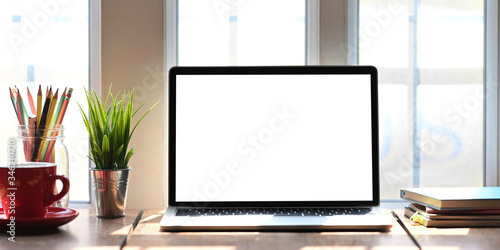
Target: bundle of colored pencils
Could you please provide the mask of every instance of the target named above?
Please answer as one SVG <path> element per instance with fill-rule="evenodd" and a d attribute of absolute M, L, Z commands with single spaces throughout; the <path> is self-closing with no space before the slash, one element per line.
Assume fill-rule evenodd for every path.
<path fill-rule="evenodd" d="M 26 161 L 30 161 L 49 162 L 53 161 L 53 151 L 55 140 L 48 140 L 46 139 L 56 137 L 60 128 L 72 94 L 73 89 L 70 87 L 66 93 L 66 87 L 60 98 L 58 98 L 58 88 L 53 94 L 52 87 L 46 89 L 45 97 L 42 96 L 42 89 L 40 85 L 39 86 L 37 97 L 37 103 L 36 107 L 29 88 L 27 88 L 27 98 L 29 102 L 29 108 L 25 105 L 19 90 L 16 86 L 12 90 L 9 86 L 10 97 L 17 117 L 23 131 L 22 137 L 28 137 L 23 142 L 25 157 Z"/>

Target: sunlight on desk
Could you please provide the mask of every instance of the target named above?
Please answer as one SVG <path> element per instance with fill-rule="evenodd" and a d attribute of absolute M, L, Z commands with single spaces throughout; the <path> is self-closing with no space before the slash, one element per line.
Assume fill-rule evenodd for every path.
<path fill-rule="evenodd" d="M 330 249 L 341 249 L 358 250 L 368 250 L 368 248 L 363 246 L 308 246 L 300 248 L 300 250 L 319 250 L 327 248 Z"/>
<path fill-rule="evenodd" d="M 127 226 L 126 226 L 122 228 L 116 230 L 110 233 L 110 235 L 127 235 L 131 227 L 131 225 Z"/>
<path fill-rule="evenodd" d="M 119 250 L 119 246 L 89 246 L 85 247 L 77 247 L 71 249 L 73 250 L 116 250 L 114 249 Z"/>
<path fill-rule="evenodd" d="M 132 246 L 128 246 L 123 249 L 125 250 L 180 250 L 178 249 L 187 250 L 236 250 L 236 247 L 232 246 L 181 246 L 183 247 L 177 246 L 154 246 L 146 247 Z"/>
<path fill-rule="evenodd" d="M 366 235 L 377 235 L 381 233 L 379 232 L 359 232 L 355 231 L 349 232 L 331 231 L 333 232 L 322 232 L 318 234 L 323 235 L 361 235 L 359 234 Z"/>
<path fill-rule="evenodd" d="M 236 236 L 247 235 L 256 235 L 261 234 L 258 232 L 181 232 L 176 234 L 183 235 L 198 235 L 202 234 L 208 236 L 212 235 L 213 236 L 219 236 L 232 235 Z"/>
<path fill-rule="evenodd" d="M 415 246 L 376 246 L 372 248 L 369 249 L 372 250 L 400 250 L 408 249 L 412 250 L 417 249 Z M 457 250 L 461 249 L 459 247 L 445 246 L 425 246 L 424 250 Z"/>
<path fill-rule="evenodd" d="M 149 216 L 140 220 L 141 223 L 149 221 L 159 217 L 162 217 L 164 215 L 165 211 L 166 210 L 163 210 L 155 214 Z"/>
<path fill-rule="evenodd" d="M 143 223 L 146 224 L 150 221 L 158 218 L 158 222 L 159 221 L 165 212 L 165 210 L 162 210 L 146 217 L 141 219 L 139 224 Z M 127 235 L 131 227 L 131 225 L 126 225 L 128 226 L 123 227 L 112 232 L 110 235 Z M 136 216 L 138 215 L 134 214 L 132 215 Z M 158 229 L 159 231 L 159 227 L 158 225 Z"/>
<path fill-rule="evenodd" d="M 434 236 L 443 235 L 462 236 L 469 235 L 470 231 L 470 228 L 428 228 L 424 226 L 408 226 L 408 228 L 415 236 L 420 235 L 436 235 Z"/>
<path fill-rule="evenodd" d="M 308 246 L 300 248 L 300 250 L 315 250 L 332 249 L 339 250 L 343 249 L 354 250 L 406 250 L 404 249 L 413 250 L 417 248 L 414 246 L 384 246 L 376 247 L 378 246 L 373 247 L 359 246 Z"/>

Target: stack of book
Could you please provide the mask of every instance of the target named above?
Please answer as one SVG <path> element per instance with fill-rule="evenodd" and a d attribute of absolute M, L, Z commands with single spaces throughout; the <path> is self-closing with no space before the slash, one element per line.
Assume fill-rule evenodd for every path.
<path fill-rule="evenodd" d="M 500 187 L 457 187 L 455 188 L 402 188 L 400 191 L 400 197 L 411 202 L 405 209 L 404 214 L 412 220 L 425 226 L 430 227 L 500 227 Z"/>

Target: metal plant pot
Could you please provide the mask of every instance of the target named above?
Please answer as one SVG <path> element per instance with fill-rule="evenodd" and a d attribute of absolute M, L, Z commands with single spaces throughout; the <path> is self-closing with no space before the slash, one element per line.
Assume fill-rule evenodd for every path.
<path fill-rule="evenodd" d="M 93 188 L 95 195 L 96 209 L 97 217 L 107 217 L 105 218 L 121 217 L 125 216 L 125 210 L 128 186 L 129 172 L 132 168 L 111 170 L 95 169 L 91 168 Z"/>

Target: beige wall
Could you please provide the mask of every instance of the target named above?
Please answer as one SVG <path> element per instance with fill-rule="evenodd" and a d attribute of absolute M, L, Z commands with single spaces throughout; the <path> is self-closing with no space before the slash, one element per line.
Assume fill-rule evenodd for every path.
<path fill-rule="evenodd" d="M 102 27 L 102 84 L 101 93 L 106 94 L 111 82 L 113 85 L 112 89 L 114 94 L 123 89 L 131 90 L 135 87 L 135 108 L 142 102 L 147 101 L 142 113 L 159 100 L 158 105 L 148 114 L 138 127 L 132 138 L 132 144 L 135 144 L 135 153 L 129 164 L 132 168 L 129 186 L 127 208 L 163 208 L 165 203 L 163 190 L 165 190 L 164 176 L 165 168 L 165 147 L 164 143 L 165 133 L 165 84 L 163 75 L 164 63 L 164 0 L 139 1 L 135 0 L 102 0 Z"/>
<path fill-rule="evenodd" d="M 337 0 L 333 1 L 329 0 L 320 0 L 320 33 L 319 42 L 320 46 L 319 51 L 319 61 L 320 65 L 347 65 L 347 56 L 342 46 L 344 46 L 347 40 L 346 23 L 346 0 Z"/>

